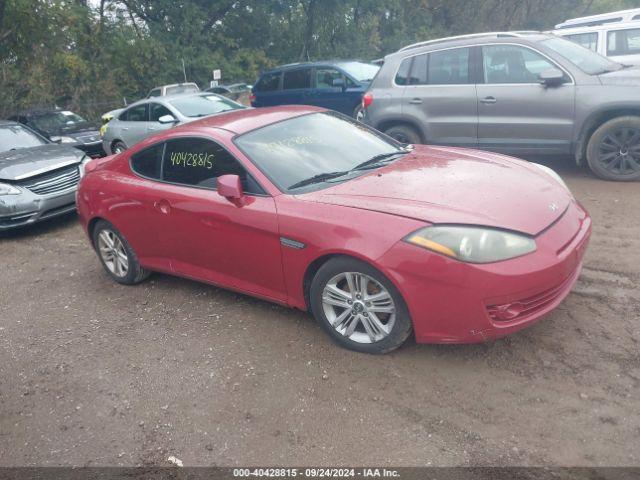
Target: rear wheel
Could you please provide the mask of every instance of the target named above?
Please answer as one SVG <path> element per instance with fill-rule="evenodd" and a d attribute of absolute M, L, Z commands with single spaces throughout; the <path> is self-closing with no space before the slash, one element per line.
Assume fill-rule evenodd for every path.
<path fill-rule="evenodd" d="M 625 181 L 640 180 L 640 117 L 634 116 L 624 116 L 607 121 L 592 134 L 587 147 L 587 161 L 590 168 L 597 176 L 606 180 Z"/>
<path fill-rule="evenodd" d="M 416 130 L 412 127 L 407 125 L 395 125 L 386 129 L 385 133 L 399 142 L 405 144 L 420 144 L 421 140 L 420 136 Z"/>
<path fill-rule="evenodd" d="M 119 141 L 115 141 L 112 145 L 111 149 L 113 154 L 118 154 L 123 152 L 127 150 L 126 146 L 123 142 Z"/>
<path fill-rule="evenodd" d="M 378 354 L 388 352 L 397 348 L 405 341 L 412 331 L 412 324 L 409 313 L 403 298 L 389 279 L 370 265 L 349 257 L 337 257 L 330 260 L 319 269 L 312 282 L 310 296 L 312 313 L 331 337 L 342 346 L 355 351 Z"/>
<path fill-rule="evenodd" d="M 131 285 L 139 283 L 148 278 L 151 272 L 144 269 L 140 266 L 137 256 L 129 244 L 124 237 L 113 225 L 106 221 L 100 220 L 96 225 L 93 232 L 93 240 L 94 246 L 102 264 L 107 273 L 117 282 L 122 284 Z"/>

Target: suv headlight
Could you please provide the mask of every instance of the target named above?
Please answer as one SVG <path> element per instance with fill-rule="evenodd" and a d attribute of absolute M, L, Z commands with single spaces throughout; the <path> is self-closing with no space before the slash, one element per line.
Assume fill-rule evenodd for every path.
<path fill-rule="evenodd" d="M 532 162 L 530 162 L 530 163 L 549 175 L 561 185 L 571 194 L 571 192 L 566 184 L 559 174 L 552 169 L 544 165 Z"/>
<path fill-rule="evenodd" d="M 525 235 L 492 228 L 448 225 L 444 226 L 435 225 L 423 228 L 411 234 L 404 239 L 407 242 L 450 257 L 462 261 L 472 263 L 490 263 L 517 257 L 536 251 L 536 244 L 533 238 Z"/>
<path fill-rule="evenodd" d="M 15 187 L 9 184 L 4 183 L 0 183 L 0 196 L 5 195 L 17 195 L 21 194 L 21 191 Z"/>
<path fill-rule="evenodd" d="M 85 169 L 86 165 L 93 159 L 85 155 L 82 159 L 79 165 L 79 172 L 80 178 L 84 177 L 85 173 Z"/>

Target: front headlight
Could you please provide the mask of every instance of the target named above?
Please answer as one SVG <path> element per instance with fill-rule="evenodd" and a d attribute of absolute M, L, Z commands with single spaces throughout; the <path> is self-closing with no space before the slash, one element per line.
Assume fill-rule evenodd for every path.
<path fill-rule="evenodd" d="M 490 263 L 513 258 L 527 254 L 536 250 L 535 240 L 526 235 L 485 227 L 455 226 L 451 225 L 441 226 L 436 225 L 423 228 L 407 236 L 404 240 L 410 243 L 450 257 L 462 261 L 472 263 Z"/>
<path fill-rule="evenodd" d="M 79 165 L 79 172 L 80 178 L 84 177 L 85 173 L 85 168 L 87 164 L 93 159 L 85 155 L 82 159 Z"/>
<path fill-rule="evenodd" d="M 552 169 L 544 165 L 532 162 L 530 162 L 530 163 L 549 175 L 550 176 L 566 189 L 569 193 L 571 193 L 568 187 L 564 181 L 557 172 L 556 172 Z"/>
<path fill-rule="evenodd" d="M 0 196 L 5 195 L 18 195 L 22 192 L 21 191 L 15 187 L 9 184 L 4 183 L 0 183 Z"/>
<path fill-rule="evenodd" d="M 50 138 L 53 142 L 60 143 L 76 143 L 76 140 L 70 137 L 66 136 L 54 136 Z"/>

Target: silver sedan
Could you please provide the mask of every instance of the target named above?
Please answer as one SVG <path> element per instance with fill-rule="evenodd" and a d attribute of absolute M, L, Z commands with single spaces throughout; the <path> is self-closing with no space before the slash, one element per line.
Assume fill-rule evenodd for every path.
<path fill-rule="evenodd" d="M 123 110 L 107 124 L 103 137 L 103 148 L 108 155 L 121 152 L 153 134 L 166 129 L 204 117 L 231 110 L 247 108 L 242 105 L 222 96 L 207 92 L 200 92 L 145 99 L 135 103 Z"/>

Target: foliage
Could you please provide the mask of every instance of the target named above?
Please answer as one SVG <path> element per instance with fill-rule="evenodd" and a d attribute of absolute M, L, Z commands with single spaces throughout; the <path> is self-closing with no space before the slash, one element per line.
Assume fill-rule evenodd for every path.
<path fill-rule="evenodd" d="M 103 112 L 139 98 L 156 85 L 183 81 L 183 59 L 187 79 L 206 86 L 215 67 L 223 70 L 223 82 L 240 81 L 253 82 L 261 70 L 283 63 L 330 58 L 357 58 L 369 60 L 381 57 L 407 43 L 449 35 L 485 31 L 524 29 L 548 29 L 566 18 L 604 11 L 640 6 L 640 0 L 0 0 L 0 117 L 31 107 L 57 105 L 79 111 L 95 119 Z"/>

